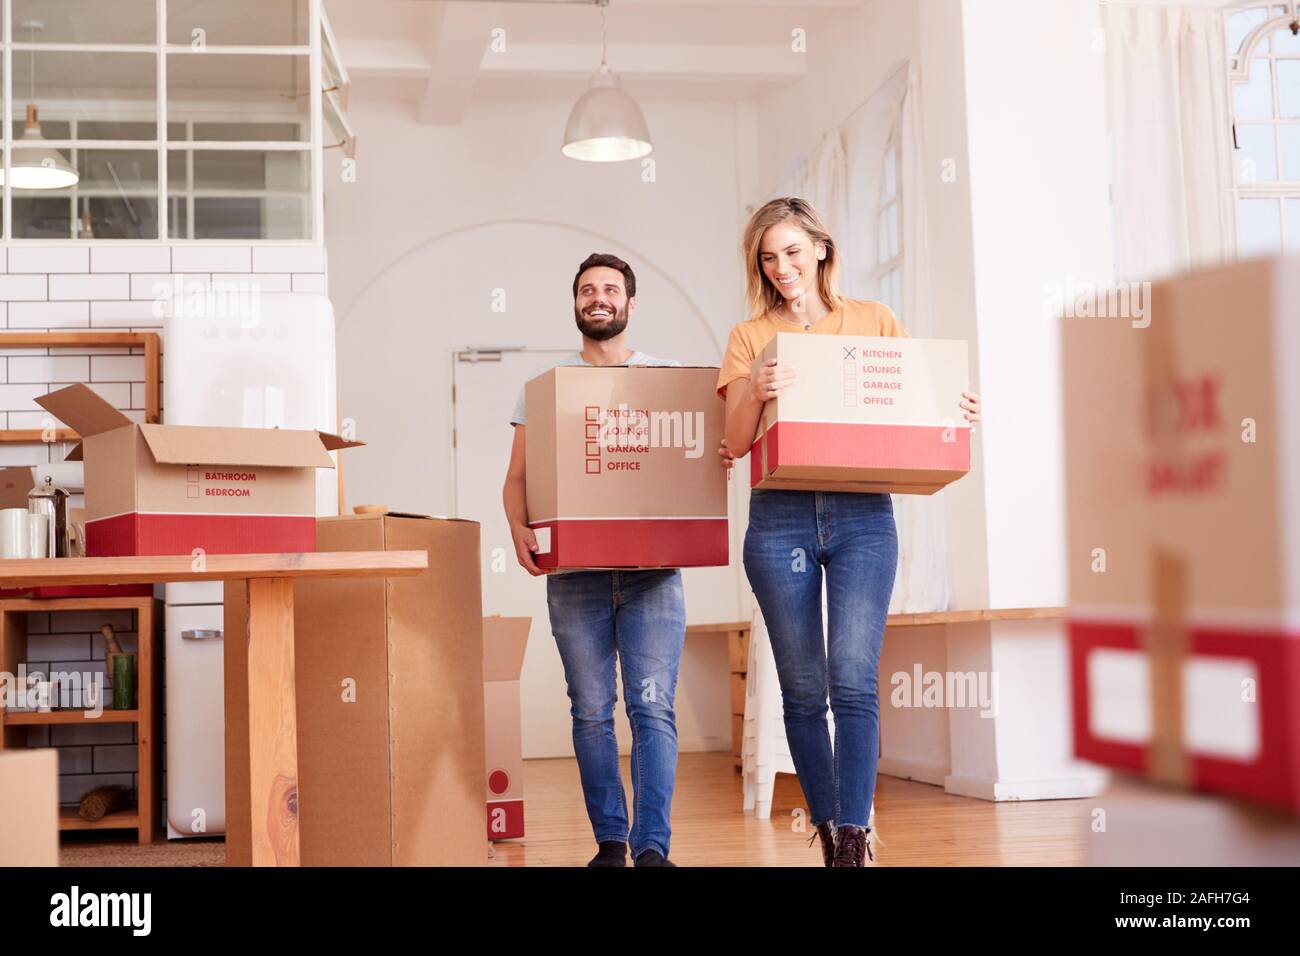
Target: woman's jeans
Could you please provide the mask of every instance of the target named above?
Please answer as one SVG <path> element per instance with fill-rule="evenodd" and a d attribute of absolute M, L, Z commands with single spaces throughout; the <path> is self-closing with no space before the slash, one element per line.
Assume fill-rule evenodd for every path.
<path fill-rule="evenodd" d="M 633 856 L 653 847 L 666 857 L 669 851 L 671 806 L 674 789 L 678 746 L 673 702 L 685 632 L 685 610 L 680 570 L 648 570 L 644 571 L 585 571 L 547 576 L 547 594 L 551 627 L 562 659 L 571 705 L 574 744 L 588 814 L 597 840 L 629 842 Z M 616 657 L 621 667 L 626 708 L 632 731 L 631 768 L 634 808 L 631 831 L 620 773 L 614 718 Z"/>
<path fill-rule="evenodd" d="M 877 673 L 898 555 L 897 534 L 890 495 L 754 489 L 744 547 L 744 566 L 767 625 L 782 694 L 787 738 L 813 823 L 867 826 L 877 772 L 879 725 Z M 826 577 L 828 638 L 823 634 L 822 571 Z M 826 716 L 828 696 L 836 730 L 833 749 Z"/>

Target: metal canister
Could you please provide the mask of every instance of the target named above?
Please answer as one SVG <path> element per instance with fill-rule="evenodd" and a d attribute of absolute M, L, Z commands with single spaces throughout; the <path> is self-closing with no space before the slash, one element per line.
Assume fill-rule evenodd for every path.
<path fill-rule="evenodd" d="M 66 531 L 68 491 L 53 484 L 52 476 L 46 476 L 44 484 L 33 489 L 28 495 L 28 507 L 29 513 L 46 515 L 49 534 L 47 553 L 49 557 L 67 557 Z"/>

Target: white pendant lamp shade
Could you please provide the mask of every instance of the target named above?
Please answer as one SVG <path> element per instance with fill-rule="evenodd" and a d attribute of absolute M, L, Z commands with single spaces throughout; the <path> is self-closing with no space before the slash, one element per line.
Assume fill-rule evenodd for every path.
<path fill-rule="evenodd" d="M 650 153 L 652 149 L 647 125 L 639 106 L 621 87 L 617 77 L 603 63 L 601 69 L 593 77 L 588 90 L 575 104 L 567 121 L 562 152 L 570 158 L 594 162 L 613 162 L 640 158 Z"/>
<path fill-rule="evenodd" d="M 57 189 L 70 187 L 78 182 L 80 176 L 61 152 L 47 146 L 20 148 L 16 143 L 11 153 L 10 177 L 12 187 L 16 189 Z M 37 118 L 37 108 L 33 105 L 28 105 L 25 130 L 18 143 L 24 144 L 44 142 Z M 4 171 L 0 166 L 0 185 L 4 180 Z"/>

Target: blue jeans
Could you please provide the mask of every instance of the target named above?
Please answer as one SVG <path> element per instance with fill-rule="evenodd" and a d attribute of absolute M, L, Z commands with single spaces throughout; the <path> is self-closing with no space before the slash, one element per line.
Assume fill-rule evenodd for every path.
<path fill-rule="evenodd" d="M 788 743 L 813 823 L 867 826 L 876 779 L 879 741 L 878 669 L 888 608 L 896 571 L 898 544 L 891 497 L 885 494 L 795 491 L 753 489 L 749 516 L 744 546 L 744 566 L 767 625 L 781 689 Z M 823 569 L 826 577 L 828 636 L 823 631 L 821 592 Z M 828 697 L 836 726 L 833 748 L 826 718 Z"/>
<path fill-rule="evenodd" d="M 671 835 L 670 822 L 678 746 L 673 703 L 685 633 L 685 608 L 680 570 L 586 571 L 547 576 L 549 619 L 563 663 L 571 705 L 574 743 L 587 810 L 597 841 L 629 842 L 633 857 L 652 847 L 667 857 Z M 620 773 L 614 718 L 616 658 L 621 665 L 625 702 L 632 732 L 631 769 L 634 807 L 631 830 Z"/>

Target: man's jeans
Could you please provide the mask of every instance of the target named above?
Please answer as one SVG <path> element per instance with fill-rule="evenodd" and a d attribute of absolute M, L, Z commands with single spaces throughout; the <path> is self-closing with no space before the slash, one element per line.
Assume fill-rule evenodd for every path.
<path fill-rule="evenodd" d="M 587 810 L 597 841 L 629 842 L 634 856 L 651 847 L 668 856 L 670 838 L 670 812 L 675 783 L 677 740 L 673 702 L 685 632 L 685 610 L 681 575 L 679 570 L 585 571 L 547 576 L 547 594 L 551 627 L 564 665 L 573 722 L 573 738 Z M 620 773 L 614 718 L 616 658 L 621 667 L 626 708 L 632 731 L 631 770 L 634 803 L 631 831 Z"/>
<path fill-rule="evenodd" d="M 838 825 L 867 826 L 877 772 L 879 721 L 877 673 L 898 555 L 897 536 L 890 495 L 754 489 L 751 493 L 750 513 L 744 548 L 744 566 L 767 625 L 782 694 L 788 743 L 813 824 L 833 821 Z M 826 581 L 828 635 L 823 633 L 822 596 L 823 567 Z M 833 749 L 826 716 L 828 698 L 836 721 Z"/>

